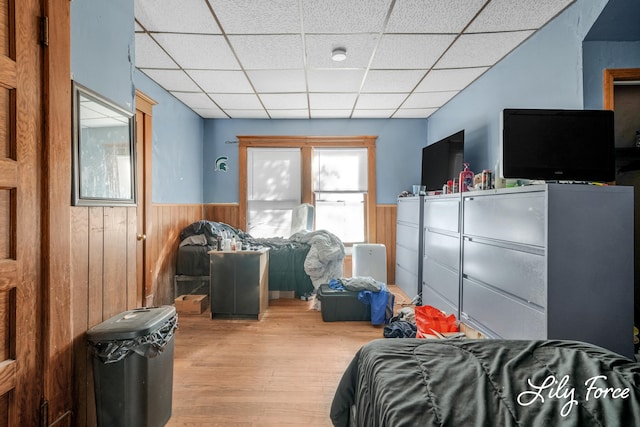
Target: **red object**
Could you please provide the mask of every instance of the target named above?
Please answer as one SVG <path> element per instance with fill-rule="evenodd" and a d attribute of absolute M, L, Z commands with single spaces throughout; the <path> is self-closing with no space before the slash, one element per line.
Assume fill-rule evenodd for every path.
<path fill-rule="evenodd" d="M 469 169 L 469 164 L 464 162 L 464 170 L 460 172 L 459 179 L 460 192 L 465 192 L 470 190 L 473 186 L 474 173 Z"/>
<path fill-rule="evenodd" d="M 453 314 L 447 316 L 443 311 L 431 306 L 426 305 L 424 306 L 419 306 L 414 309 L 417 330 L 416 335 L 417 338 L 423 338 L 427 335 L 434 335 L 434 331 L 439 333 L 452 332 L 458 332 L 459 330 L 456 318 Z"/>

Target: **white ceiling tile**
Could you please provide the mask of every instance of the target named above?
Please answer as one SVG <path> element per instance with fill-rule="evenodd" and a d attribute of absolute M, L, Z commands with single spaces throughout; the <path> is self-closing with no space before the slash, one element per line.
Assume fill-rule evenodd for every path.
<path fill-rule="evenodd" d="M 230 34 L 274 34 L 301 33 L 300 9 L 298 0 L 278 0 L 266 1 L 244 0 L 209 0 L 216 14 L 225 33 Z"/>
<path fill-rule="evenodd" d="M 495 64 L 532 34 L 532 31 L 520 31 L 518 32 L 495 33 L 479 34 L 465 34 L 459 37 L 437 64 L 435 68 L 450 68 L 473 67 L 491 66 Z"/>
<path fill-rule="evenodd" d="M 307 97 L 306 93 L 291 93 L 287 94 L 261 94 L 260 97 L 264 105 L 268 110 L 277 109 L 306 109 L 308 105 Z"/>
<path fill-rule="evenodd" d="M 407 97 L 408 93 L 403 94 L 391 93 L 387 93 L 383 94 L 361 94 L 358 98 L 355 108 L 358 109 L 397 109 Z"/>
<path fill-rule="evenodd" d="M 410 95 L 402 106 L 402 108 L 416 109 L 431 108 L 439 108 L 447 102 L 459 92 L 457 91 L 448 91 L 444 92 L 436 92 L 414 93 Z"/>
<path fill-rule="evenodd" d="M 293 110 L 268 110 L 269 115 L 273 119 L 309 119 L 309 113 L 308 109 L 295 109 Z"/>
<path fill-rule="evenodd" d="M 232 52 L 229 48 L 223 36 L 215 35 L 183 34 L 155 34 L 154 37 L 176 61 L 184 69 L 239 69 L 239 66 Z"/>
<path fill-rule="evenodd" d="M 359 34 L 339 35 L 333 34 L 313 35 L 305 35 L 305 43 L 307 59 L 307 67 L 312 68 L 366 68 L 369 64 L 371 57 L 376 46 L 379 35 L 375 34 Z M 332 50 L 339 47 L 345 48 L 347 52 L 347 56 L 346 60 L 337 62 L 331 59 Z"/>
<path fill-rule="evenodd" d="M 153 32 L 157 31 L 162 32 L 185 32 L 194 33 L 217 34 L 221 33 L 205 1 L 201 0 L 135 0 L 135 15 L 137 20 L 149 31 Z"/>
<path fill-rule="evenodd" d="M 447 69 L 437 70 L 431 70 L 418 86 L 415 92 L 451 91 L 452 90 L 462 90 L 488 69 L 488 67 L 477 67 L 475 68 Z"/>
<path fill-rule="evenodd" d="M 350 117 L 351 113 L 351 110 L 329 110 L 315 109 L 311 111 L 311 119 L 326 118 L 331 118 L 333 119 L 338 118 L 342 118 L 346 119 Z"/>
<path fill-rule="evenodd" d="M 189 77 L 184 71 L 180 70 L 150 69 L 143 69 L 142 71 L 150 78 L 169 91 L 195 92 L 200 90 L 198 87 Z"/>
<path fill-rule="evenodd" d="M 473 22 L 465 32 L 485 32 L 508 31 L 538 29 L 572 3 L 575 0 L 492 0 Z"/>
<path fill-rule="evenodd" d="M 374 69 L 429 69 L 453 41 L 456 37 L 453 35 L 412 35 L 396 34 L 390 35 L 386 34 L 382 38 L 375 55 L 371 67 Z"/>
<path fill-rule="evenodd" d="M 222 110 L 215 108 L 217 109 L 209 109 L 195 108 L 194 111 L 202 117 L 205 118 L 220 118 L 224 119 L 228 118 L 227 114 L 225 114 Z"/>
<path fill-rule="evenodd" d="M 244 119 L 268 119 L 269 117 L 266 111 L 264 110 L 240 109 L 227 109 L 225 110 L 231 118 L 239 119 L 243 118 Z"/>
<path fill-rule="evenodd" d="M 298 34 L 296 35 L 243 35 L 229 36 L 229 40 L 239 59 L 244 69 L 302 69 L 304 66 L 302 44 L 302 36 Z"/>
<path fill-rule="evenodd" d="M 188 106 L 193 109 L 210 109 L 214 110 L 219 108 L 215 104 L 207 95 L 203 93 L 181 92 L 173 91 L 172 94 L 181 101 Z"/>
<path fill-rule="evenodd" d="M 338 93 L 311 93 L 309 96 L 310 107 L 314 110 L 333 109 L 340 109 L 351 110 L 356 100 L 356 94 Z"/>
<path fill-rule="evenodd" d="M 141 68 L 160 68 L 175 69 L 179 67 L 176 64 L 160 47 L 150 36 L 142 33 L 135 33 L 135 59 L 136 67 Z"/>
<path fill-rule="evenodd" d="M 413 90 L 425 73 L 424 70 L 370 70 L 367 74 L 362 90 L 364 92 L 409 92 Z"/>
<path fill-rule="evenodd" d="M 304 33 L 356 33 L 371 32 L 375 33 L 383 31 L 383 27 L 391 0 L 372 0 L 360 1 L 326 0 L 321 1 L 313 0 L 302 0 L 303 28 Z"/>
<path fill-rule="evenodd" d="M 391 33 L 427 33 L 431 34 L 438 33 L 460 33 L 464 28 L 486 2 L 488 0 L 468 0 L 462 1 L 440 0 L 397 0 L 394 7 L 385 31 Z"/>
<path fill-rule="evenodd" d="M 218 93 L 216 94 L 210 94 L 211 98 L 224 110 L 242 110 L 255 109 L 257 110 L 262 109 L 259 98 L 254 94 L 236 94 Z"/>
<path fill-rule="evenodd" d="M 365 72 L 364 70 L 309 70 L 307 75 L 309 91 L 314 92 L 358 92 L 362 83 Z"/>
<path fill-rule="evenodd" d="M 304 70 L 248 70 L 247 74 L 256 91 L 260 93 L 271 93 L 275 92 L 279 93 L 288 92 L 302 92 L 306 91 L 306 80 Z"/>
<path fill-rule="evenodd" d="M 427 118 L 437 110 L 437 108 L 413 109 L 404 108 L 395 112 L 392 118 Z"/>
<path fill-rule="evenodd" d="M 220 70 L 188 70 L 187 72 L 204 91 L 208 93 L 222 92 L 225 93 L 253 93 L 252 87 L 242 71 Z"/>
<path fill-rule="evenodd" d="M 136 17 L 135 26 L 135 66 L 204 118 L 367 118 L 427 117 L 477 78 L 570 4 L 571 0 L 242 0 L 134 0 Z M 336 47 L 347 48 L 347 61 L 337 63 L 330 60 L 331 50 Z"/>
<path fill-rule="evenodd" d="M 386 119 L 391 117 L 396 110 L 395 109 L 385 110 L 379 109 L 373 110 L 359 109 L 355 109 L 350 117 L 355 119 L 362 118 L 373 118 Z"/>

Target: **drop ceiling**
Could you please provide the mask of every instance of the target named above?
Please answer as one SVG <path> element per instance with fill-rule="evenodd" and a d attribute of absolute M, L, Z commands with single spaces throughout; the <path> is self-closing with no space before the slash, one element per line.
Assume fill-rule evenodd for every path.
<path fill-rule="evenodd" d="M 203 118 L 299 119 L 332 118 L 427 118 L 563 10 L 575 0 L 135 0 L 135 66 Z M 346 48 L 348 58 L 341 62 L 332 62 L 331 53 L 334 48 Z"/>

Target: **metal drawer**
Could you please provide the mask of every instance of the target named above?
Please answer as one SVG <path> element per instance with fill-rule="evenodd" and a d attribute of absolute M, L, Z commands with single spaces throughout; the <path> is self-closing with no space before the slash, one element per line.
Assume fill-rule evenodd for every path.
<path fill-rule="evenodd" d="M 459 212 L 460 202 L 458 197 L 453 199 L 449 199 L 425 200 L 424 213 L 424 226 L 427 228 L 433 228 L 459 233 Z"/>
<path fill-rule="evenodd" d="M 463 211 L 464 221 L 464 234 L 539 246 L 545 246 L 546 213 L 545 198 L 545 192 L 531 192 L 533 193 L 512 194 L 507 197 L 500 195 L 476 196 L 469 196 L 464 198 L 464 207 Z"/>
<path fill-rule="evenodd" d="M 409 225 L 401 223 L 398 223 L 396 229 L 396 239 L 397 245 L 412 249 L 419 250 L 419 230 L 418 226 Z"/>
<path fill-rule="evenodd" d="M 459 302 L 459 278 L 458 271 L 449 269 L 443 266 L 431 258 L 426 258 L 423 267 L 423 285 L 434 289 L 452 305 L 457 308 Z"/>
<path fill-rule="evenodd" d="M 424 255 L 437 260 L 441 263 L 455 270 L 459 270 L 460 252 L 460 244 L 459 237 L 442 234 L 436 232 L 426 231 L 424 238 Z"/>
<path fill-rule="evenodd" d="M 396 285 L 400 287 L 410 298 L 414 298 L 418 292 L 418 278 L 416 273 L 405 270 L 401 265 L 396 265 Z"/>
<path fill-rule="evenodd" d="M 397 202 L 397 218 L 396 218 L 398 222 L 404 222 L 413 224 L 418 225 L 420 220 L 419 216 L 420 214 L 420 197 L 408 197 L 406 198 L 399 198 Z"/>
<path fill-rule="evenodd" d="M 545 313 L 533 307 L 465 278 L 463 282 L 461 311 L 464 317 L 469 317 L 476 322 L 497 334 L 500 338 L 509 339 L 547 339 L 547 334 Z"/>
<path fill-rule="evenodd" d="M 477 242 L 465 238 L 463 242 L 464 257 L 462 267 L 464 275 L 489 284 L 504 291 L 541 307 L 546 307 L 546 288 L 545 284 L 546 272 L 544 254 L 534 253 Z"/>
<path fill-rule="evenodd" d="M 448 315 L 453 313 L 458 320 L 458 308 L 445 299 L 438 293 L 429 287 L 427 286 L 423 286 L 422 299 L 422 305 L 429 305 L 437 308 L 444 312 Z"/>
<path fill-rule="evenodd" d="M 420 260 L 418 258 L 418 254 L 417 250 L 412 250 L 398 245 L 396 248 L 396 264 L 402 267 L 406 270 L 416 275 L 418 274 L 418 268 Z"/>

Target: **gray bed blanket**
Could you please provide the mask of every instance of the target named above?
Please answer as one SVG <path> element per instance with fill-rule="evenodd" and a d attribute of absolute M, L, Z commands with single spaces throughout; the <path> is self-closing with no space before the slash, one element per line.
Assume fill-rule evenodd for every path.
<path fill-rule="evenodd" d="M 330 413 L 334 426 L 398 427 L 431 426 L 559 426 L 563 427 L 592 426 L 640 426 L 640 364 L 599 347 L 576 341 L 440 340 L 400 338 L 375 340 L 363 346 L 355 356 L 345 372 L 335 394 Z"/>

